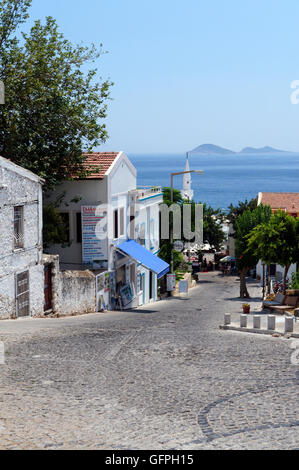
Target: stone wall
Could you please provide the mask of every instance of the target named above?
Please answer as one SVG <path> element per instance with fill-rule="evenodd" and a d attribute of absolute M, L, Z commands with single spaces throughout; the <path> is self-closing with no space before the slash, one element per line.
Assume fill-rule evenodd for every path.
<path fill-rule="evenodd" d="M 25 271 L 29 270 L 30 308 L 30 316 L 36 316 L 43 313 L 44 299 L 44 280 L 43 267 L 41 263 L 42 255 L 42 218 L 41 214 L 42 202 L 42 183 L 37 176 L 0 157 L 0 319 L 16 318 L 16 275 Z M 14 249 L 14 206 L 23 206 L 24 216 L 24 248 Z"/>
<path fill-rule="evenodd" d="M 52 270 L 52 309 L 53 313 L 63 316 L 95 312 L 96 310 L 96 300 L 95 296 L 96 288 L 96 279 L 94 275 L 91 271 L 60 271 L 59 264 L 59 255 L 43 255 L 43 264 L 51 264 Z"/>
<path fill-rule="evenodd" d="M 60 315 L 70 315 L 80 313 L 90 313 L 96 311 L 96 300 L 95 296 L 96 288 L 96 279 L 92 272 L 88 271 L 65 271 L 61 273 L 61 287 L 60 310 Z"/>

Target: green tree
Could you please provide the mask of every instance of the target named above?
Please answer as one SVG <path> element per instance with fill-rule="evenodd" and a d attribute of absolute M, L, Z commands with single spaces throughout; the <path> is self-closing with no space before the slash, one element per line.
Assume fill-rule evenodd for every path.
<path fill-rule="evenodd" d="M 176 189 L 173 189 L 173 203 L 171 200 L 171 188 L 169 187 L 164 187 L 163 190 L 163 203 L 168 205 L 169 206 L 174 203 L 181 204 L 182 204 L 183 200 L 180 191 Z"/>
<path fill-rule="evenodd" d="M 43 208 L 43 244 L 45 252 L 52 244 L 58 244 L 63 247 L 70 246 L 70 243 L 68 237 L 68 227 L 65 221 L 54 204 L 51 203 Z"/>
<path fill-rule="evenodd" d="M 247 238 L 247 251 L 262 260 L 268 266 L 272 263 L 276 263 L 284 267 L 284 286 L 286 283 L 287 275 L 291 264 L 298 262 L 298 235 L 297 231 L 298 227 L 298 222 L 294 219 L 295 218 L 280 210 L 275 212 L 267 222 L 257 225 L 250 233 Z"/>
<path fill-rule="evenodd" d="M 209 244 L 214 251 L 220 251 L 221 248 L 226 237 L 224 232 L 222 228 L 222 223 L 224 218 L 224 214 L 220 210 L 216 210 L 209 206 L 205 203 L 203 203 L 203 235 L 204 239 L 203 240 L 205 244 Z"/>
<path fill-rule="evenodd" d="M 169 241 L 170 240 L 162 240 L 160 246 L 159 257 L 169 264 L 170 265 L 171 264 L 172 246 Z M 181 266 L 183 262 L 183 257 L 182 253 L 175 251 L 173 253 L 173 264 L 174 272 L 176 272 Z"/>
<path fill-rule="evenodd" d="M 66 208 L 69 207 L 70 203 L 75 203 L 79 202 L 82 198 L 78 195 L 74 197 L 70 200 L 66 200 L 67 193 L 64 191 L 58 195 L 54 201 L 46 201 L 51 194 L 45 194 L 44 197 L 43 218 L 43 244 L 45 252 L 52 244 L 58 244 L 64 247 L 71 246 L 72 242 L 69 238 L 69 226 L 59 209 L 62 205 Z"/>
<path fill-rule="evenodd" d="M 240 298 L 250 298 L 247 288 L 246 281 L 246 276 L 249 270 L 255 267 L 259 259 L 259 255 L 254 249 L 248 249 L 248 242 L 247 237 L 256 226 L 269 220 L 271 216 L 271 210 L 269 206 L 260 205 L 253 210 L 247 209 L 236 219 L 235 226 L 236 248 L 237 265 L 240 273 Z"/>
<path fill-rule="evenodd" d="M 0 0 L 0 51 L 7 46 L 11 39 L 11 35 L 15 32 L 16 28 L 28 18 L 28 10 L 31 4 L 31 0 Z"/>
<path fill-rule="evenodd" d="M 219 250 L 222 244 L 225 239 L 225 235 L 222 229 L 221 225 L 224 215 L 220 210 L 215 210 L 203 202 L 203 243 L 208 244 L 217 251 Z M 183 200 L 180 191 L 174 188 L 173 195 L 173 203 L 179 204 L 180 206 L 182 217 L 182 229 L 183 229 L 183 205 L 191 205 L 191 231 L 195 232 L 195 208 L 196 204 L 195 201 L 191 201 Z M 160 242 L 160 247 L 161 247 L 159 256 L 170 264 L 172 247 L 169 240 L 162 239 Z M 163 203 L 169 206 L 172 204 L 171 199 L 171 189 L 166 186 L 163 190 Z M 183 259 L 181 253 L 174 252 L 174 269 L 177 269 L 182 263 Z M 185 242 L 191 242 L 194 241 L 185 239 L 182 231 L 181 236 L 181 240 Z M 172 214 L 170 214 L 170 228 L 172 225 Z"/>
<path fill-rule="evenodd" d="M 39 20 L 35 22 L 29 34 L 22 33 L 22 42 L 14 38 L 7 39 L 19 23 L 26 18 L 26 8 L 30 5 L 29 1 L 2 0 L 1 6 L 5 5 L 9 7 L 8 12 L 0 11 L 0 34 L 3 33 L 5 47 L 0 48 L 0 79 L 4 81 L 6 90 L 6 104 L 0 107 L 0 154 L 18 164 L 34 172 L 46 180 L 46 185 L 48 189 L 75 174 L 84 175 L 89 171 L 84 166 L 83 152 L 99 145 L 107 139 L 107 132 L 103 120 L 106 116 L 107 104 L 112 83 L 108 80 L 98 82 L 96 68 L 85 72 L 88 63 L 98 60 L 102 52 L 101 45 L 99 51 L 93 44 L 91 47 L 73 46 L 59 31 L 54 18 L 48 17 L 44 26 Z M 13 13 L 14 4 L 18 7 L 18 13 Z"/>
<path fill-rule="evenodd" d="M 189 202 L 184 200 L 183 204 L 191 204 L 191 231 L 195 232 L 195 208 L 196 204 L 202 204 L 203 208 L 203 243 L 208 244 L 216 251 L 220 250 L 222 245 L 225 240 L 225 234 L 222 228 L 222 223 L 224 219 L 224 213 L 219 209 L 216 210 L 209 206 L 205 203 L 197 203 L 194 201 Z M 182 239 L 187 242 L 193 240 L 184 240 L 183 236 L 182 234 Z"/>
<path fill-rule="evenodd" d="M 163 203 L 169 206 L 173 204 L 182 204 L 182 199 L 180 190 L 175 189 L 173 191 L 173 203 L 171 200 L 171 188 L 167 187 L 163 187 Z M 160 248 L 159 255 L 163 260 L 169 264 L 171 264 L 172 246 L 169 239 L 160 239 Z M 173 254 L 173 264 L 174 272 L 177 271 L 183 262 L 183 256 L 181 253 L 174 251 Z M 170 230 L 173 224 L 173 220 L 172 213 L 170 213 L 170 218 L 169 220 Z"/>
<path fill-rule="evenodd" d="M 227 214 L 227 219 L 231 224 L 232 222 L 234 229 L 235 227 L 235 223 L 239 216 L 243 214 L 248 209 L 252 211 L 257 208 L 257 198 L 255 198 L 248 201 L 247 199 L 243 202 L 239 201 L 237 206 L 232 205 L 234 204 L 230 204 L 228 213 Z"/>

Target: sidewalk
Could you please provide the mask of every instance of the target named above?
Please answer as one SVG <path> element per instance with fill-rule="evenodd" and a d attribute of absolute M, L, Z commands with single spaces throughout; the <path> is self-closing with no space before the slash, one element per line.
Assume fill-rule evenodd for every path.
<path fill-rule="evenodd" d="M 231 313 L 231 325 L 221 325 L 220 328 L 224 330 L 231 330 L 252 333 L 272 335 L 274 334 L 287 335 L 290 337 L 299 338 L 299 319 L 294 319 L 294 329 L 293 333 L 285 333 L 285 319 L 288 315 L 276 313 L 267 309 L 263 309 L 262 302 L 261 287 L 256 283 L 252 282 L 252 284 L 248 286 L 250 291 L 251 298 L 249 299 L 240 300 L 240 307 L 243 303 L 247 303 L 251 306 L 250 312 L 247 316 L 247 328 L 240 327 L 240 316 L 244 313 L 241 311 L 226 311 L 222 313 Z M 267 325 L 267 318 L 269 314 L 275 316 L 275 330 L 268 330 Z M 253 329 L 253 315 L 257 315 L 261 317 L 261 329 Z"/>
<path fill-rule="evenodd" d="M 251 333 L 273 335 L 278 334 L 281 336 L 287 335 L 286 336 L 295 338 L 299 338 L 299 320 L 295 321 L 294 319 L 294 329 L 293 333 L 285 333 L 285 315 L 275 315 L 276 319 L 276 325 L 275 330 L 267 330 L 267 316 L 272 313 L 264 311 L 256 314 L 261 316 L 261 329 L 253 329 L 253 315 L 251 314 L 248 315 L 248 322 L 246 328 L 240 326 L 240 314 L 238 319 L 234 318 L 230 325 L 220 325 L 220 329 L 225 330 L 229 330 L 240 331 L 246 333 Z M 233 316 L 236 317 L 236 315 Z"/>

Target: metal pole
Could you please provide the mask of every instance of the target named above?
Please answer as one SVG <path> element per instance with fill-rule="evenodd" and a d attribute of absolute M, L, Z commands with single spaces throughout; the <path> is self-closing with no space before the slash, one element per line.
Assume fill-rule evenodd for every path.
<path fill-rule="evenodd" d="M 171 272 L 173 275 L 174 271 L 174 263 L 173 244 L 173 214 L 172 217 L 172 221 L 170 229 L 170 235 L 171 253 Z M 172 173 L 171 176 L 171 203 L 172 205 L 174 201 L 173 180 L 174 175 Z"/>
<path fill-rule="evenodd" d="M 263 301 L 265 298 L 265 264 L 262 265 L 263 269 L 263 295 L 262 293 L 263 297 Z"/>

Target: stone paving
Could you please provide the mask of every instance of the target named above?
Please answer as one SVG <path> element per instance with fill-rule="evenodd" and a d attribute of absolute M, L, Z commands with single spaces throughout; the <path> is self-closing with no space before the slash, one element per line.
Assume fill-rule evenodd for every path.
<path fill-rule="evenodd" d="M 238 298 L 238 283 L 235 278 L 223 277 L 214 272 L 200 275 L 201 284 L 185 297 L 170 299 L 142 308 L 137 311 L 87 315 L 71 318 L 6 321 L 0 322 L 0 339 L 5 342 L 6 362 L 0 366 L 0 449 L 7 449 L 225 449 L 299 449 L 298 366 L 291 363 L 291 339 L 220 330 L 219 325 L 223 323 L 223 312 L 238 313 L 242 302 Z M 261 301 L 257 298 L 251 301 L 253 309 Z"/>
<path fill-rule="evenodd" d="M 250 314 L 247 314 L 247 328 L 242 328 L 242 331 L 254 332 L 253 318 L 255 315 L 260 316 L 260 334 L 270 334 L 277 333 L 281 335 L 287 335 L 294 338 L 299 339 L 299 318 L 294 317 L 289 313 L 282 314 L 266 308 L 263 309 L 261 297 L 261 289 L 258 283 L 253 282 L 250 290 L 252 298 L 248 301 L 251 305 Z M 244 314 L 241 308 L 240 308 L 236 311 L 226 312 L 231 314 L 231 322 L 229 326 L 223 329 L 236 329 L 240 330 L 240 316 Z M 293 333 L 285 333 L 285 317 L 293 318 Z M 275 330 L 273 331 L 268 330 L 268 326 L 267 319 L 269 315 L 275 316 Z M 224 318 L 222 321 L 222 325 L 224 325 Z M 240 302 L 239 307 L 243 304 Z"/>

